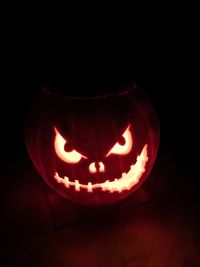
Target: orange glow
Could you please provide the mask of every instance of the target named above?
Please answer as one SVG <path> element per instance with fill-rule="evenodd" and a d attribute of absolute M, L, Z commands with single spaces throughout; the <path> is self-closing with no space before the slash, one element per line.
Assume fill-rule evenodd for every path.
<path fill-rule="evenodd" d="M 101 162 L 97 162 L 98 168 L 96 168 L 95 163 L 96 162 L 92 162 L 89 166 L 89 169 L 90 173 L 103 172 L 105 171 L 105 167 L 103 163 Z"/>
<path fill-rule="evenodd" d="M 94 161 L 93 164 L 92 162 L 89 166 L 89 169 L 90 173 L 96 173 L 96 169 Z"/>
<path fill-rule="evenodd" d="M 139 156 L 138 156 L 135 164 L 131 165 L 130 169 L 127 173 L 123 173 L 121 177 L 112 181 L 107 180 L 106 182 L 101 183 L 93 184 L 90 182 L 87 184 L 82 184 L 77 180 L 75 180 L 75 182 L 70 181 L 68 177 L 65 176 L 64 179 L 58 175 L 57 171 L 54 176 L 55 180 L 59 183 L 64 185 L 67 188 L 71 187 L 75 189 L 75 191 L 82 191 L 79 189 L 84 189 L 88 192 L 93 192 L 96 188 L 100 188 L 103 191 L 107 191 L 111 193 L 114 192 L 119 192 L 119 193 L 125 190 L 130 190 L 133 186 L 137 184 L 145 171 L 146 164 L 148 160 L 148 153 L 147 144 L 143 147 L 142 151 Z"/>
<path fill-rule="evenodd" d="M 88 158 L 84 156 L 75 150 L 73 150 L 70 152 L 66 152 L 64 149 L 65 145 L 67 142 L 61 135 L 55 127 L 54 128 L 56 134 L 54 142 L 54 146 L 56 153 L 59 158 L 65 162 L 70 163 L 77 163 L 83 158 L 87 159 Z"/>
<path fill-rule="evenodd" d="M 105 170 L 105 167 L 103 163 L 101 162 L 99 162 L 100 168 L 99 166 L 99 171 L 102 172 L 106 171 Z"/>
<path fill-rule="evenodd" d="M 132 137 L 130 129 L 130 123 L 127 128 L 123 134 L 122 136 L 124 137 L 125 141 L 124 145 L 120 145 L 119 143 L 116 143 L 112 148 L 106 155 L 107 158 L 110 154 L 114 154 L 125 155 L 129 153 L 131 151 L 133 143 Z"/>

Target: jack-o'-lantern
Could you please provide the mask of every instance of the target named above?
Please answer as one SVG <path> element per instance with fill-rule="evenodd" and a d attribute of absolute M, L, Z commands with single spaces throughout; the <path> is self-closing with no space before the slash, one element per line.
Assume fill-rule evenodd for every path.
<path fill-rule="evenodd" d="M 44 89 L 33 105 L 27 122 L 26 131 L 26 142 L 29 154 L 37 170 L 47 183 L 60 195 L 80 204 L 89 205 L 106 205 L 115 203 L 123 199 L 138 188 L 145 180 L 149 174 L 153 166 L 157 153 L 159 141 L 159 127 L 157 118 L 151 104 L 141 91 L 133 85 L 130 89 L 116 91 L 114 94 L 109 94 L 101 96 L 74 97 L 52 91 L 48 89 Z"/>

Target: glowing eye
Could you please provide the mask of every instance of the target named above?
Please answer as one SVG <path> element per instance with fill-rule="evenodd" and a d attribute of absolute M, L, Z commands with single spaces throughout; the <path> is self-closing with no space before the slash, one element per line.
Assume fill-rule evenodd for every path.
<path fill-rule="evenodd" d="M 112 148 L 106 155 L 107 158 L 110 154 L 112 154 L 125 155 L 129 153 L 131 151 L 133 143 L 132 138 L 131 132 L 130 129 L 130 125 L 128 125 L 127 129 L 125 131 L 122 136 L 123 136 L 123 137 L 125 141 L 123 145 L 121 145 L 118 143 L 115 144 Z"/>
<path fill-rule="evenodd" d="M 62 160 L 68 163 L 77 163 L 83 158 L 87 159 L 88 158 L 84 156 L 75 150 L 69 151 L 71 152 L 66 152 L 64 148 L 67 141 L 63 138 L 55 127 L 54 128 L 56 134 L 54 142 L 54 146 L 57 156 Z"/>

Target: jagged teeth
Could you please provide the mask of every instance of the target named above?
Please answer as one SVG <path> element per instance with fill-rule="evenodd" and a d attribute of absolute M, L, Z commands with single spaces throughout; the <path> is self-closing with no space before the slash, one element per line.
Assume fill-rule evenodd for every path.
<path fill-rule="evenodd" d="M 65 176 L 64 175 L 65 185 L 68 189 L 69 188 L 70 182 L 69 183 L 69 178 Z"/>
<path fill-rule="evenodd" d="M 61 178 L 59 176 L 57 172 L 56 172 L 54 176 L 54 177 L 57 181 L 59 184 L 61 182 Z"/>
<path fill-rule="evenodd" d="M 92 184 L 91 182 L 88 182 L 87 190 L 88 192 L 92 192 L 93 191 Z"/>
<path fill-rule="evenodd" d="M 109 180 L 108 180 L 103 183 L 102 183 L 101 187 L 102 185 L 102 191 L 106 191 L 109 184 Z"/>
<path fill-rule="evenodd" d="M 76 191 L 80 191 L 80 185 L 78 180 L 75 180 L 75 189 Z"/>
<path fill-rule="evenodd" d="M 133 165 L 131 165 L 130 170 L 126 172 L 123 172 L 121 177 L 119 179 L 115 178 L 114 180 L 108 180 L 102 183 L 93 184 L 89 181 L 88 184 L 83 184 L 79 183 L 79 180 L 72 181 L 71 182 L 67 176 L 64 176 L 64 180 L 56 171 L 54 177 L 58 183 L 62 183 L 65 187 L 69 188 L 70 187 L 74 188 L 76 191 L 80 191 L 83 189 L 87 190 L 87 192 L 91 192 L 96 189 L 101 188 L 102 191 L 117 192 L 121 193 L 120 192 L 124 190 L 128 190 L 132 188 L 135 184 L 137 184 L 140 178 L 145 171 L 145 167 L 147 160 L 148 162 L 147 151 L 147 146 L 146 146 L 138 157 L 136 163 Z"/>

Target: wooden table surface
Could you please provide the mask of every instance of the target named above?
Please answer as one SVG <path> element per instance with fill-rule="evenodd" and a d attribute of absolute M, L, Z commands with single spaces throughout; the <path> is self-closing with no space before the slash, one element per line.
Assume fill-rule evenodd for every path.
<path fill-rule="evenodd" d="M 127 200 L 125 206 L 119 206 L 114 212 L 112 208 L 105 213 L 91 215 L 89 209 L 81 208 L 77 211 L 75 219 L 72 211 L 74 206 L 48 190 L 44 182 L 39 176 L 28 159 L 20 159 L 6 170 L 1 181 L 2 212 L 1 225 L 1 249 L 0 266 L 21 266 L 76 267 L 80 266 L 87 267 L 113 267 L 123 266 L 138 267 L 200 267 L 200 258 L 199 199 L 195 184 L 189 182 L 193 177 L 192 169 L 187 168 L 183 163 L 176 161 L 176 157 L 161 146 L 157 161 L 149 178 L 143 187 L 148 196 L 147 201 L 131 202 L 131 198 Z M 65 207 L 57 214 L 51 212 L 56 209 L 56 203 L 62 203 L 66 203 Z M 52 204 L 50 197 L 58 201 Z"/>

